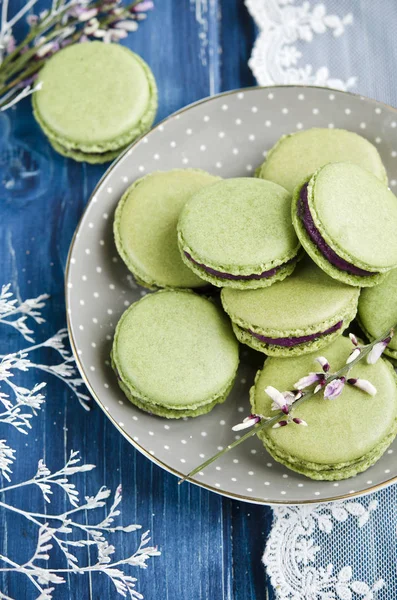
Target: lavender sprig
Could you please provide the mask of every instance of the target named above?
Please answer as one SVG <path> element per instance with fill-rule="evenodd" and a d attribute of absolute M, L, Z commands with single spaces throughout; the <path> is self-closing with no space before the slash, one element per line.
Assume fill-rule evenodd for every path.
<path fill-rule="evenodd" d="M 321 365 L 323 373 L 313 373 L 297 382 L 296 387 L 302 388 L 291 392 L 280 392 L 274 388 L 267 388 L 267 392 L 280 409 L 274 417 L 269 418 L 262 415 L 251 415 L 244 421 L 247 427 L 253 425 L 251 430 L 211 457 L 180 479 L 178 485 L 191 478 L 224 455 L 236 447 L 261 431 L 268 428 L 276 428 L 283 427 L 291 423 L 298 425 L 308 425 L 301 419 L 293 417 L 293 412 L 304 402 L 316 395 L 324 388 L 324 397 L 331 400 L 337 397 L 342 391 L 345 383 L 355 386 L 371 395 L 376 395 L 376 389 L 370 382 L 356 378 L 345 378 L 352 368 L 366 357 L 369 364 L 374 364 L 379 358 L 393 336 L 397 326 L 397 322 L 395 326 L 367 345 L 360 347 L 355 336 L 350 336 L 352 343 L 356 347 L 353 352 L 359 347 L 360 352 L 355 354 L 354 358 L 349 357 L 346 363 L 335 373 L 328 375 L 330 367 L 328 362 L 323 356 L 316 359 Z M 288 393 L 300 394 L 292 403 L 288 404 Z M 317 384 L 312 390 L 302 391 L 307 387 L 316 383 Z M 272 390 L 281 395 L 276 401 L 276 395 Z M 307 378 L 307 382 L 302 381 Z M 243 427 L 235 426 L 240 429 Z"/>
<path fill-rule="evenodd" d="M 117 42 L 138 28 L 138 22 L 146 18 L 145 11 L 153 9 L 153 2 L 149 0 L 135 0 L 126 5 L 122 5 L 120 0 L 66 0 L 62 2 L 54 1 L 51 9 L 36 15 L 29 14 L 27 20 L 30 30 L 23 40 L 17 44 L 12 32 L 13 27 L 39 0 L 31 0 L 9 21 L 7 17 L 9 0 L 3 0 L 0 33 L 0 111 L 5 110 L 39 88 L 34 82 L 40 69 L 44 66 L 46 60 L 66 45 L 93 39 L 101 40 L 105 42 Z"/>

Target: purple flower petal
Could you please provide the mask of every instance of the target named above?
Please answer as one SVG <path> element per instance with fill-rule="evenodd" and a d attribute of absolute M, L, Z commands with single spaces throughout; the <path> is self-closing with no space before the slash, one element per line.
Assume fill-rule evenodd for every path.
<path fill-rule="evenodd" d="M 298 390 L 301 390 L 306 388 L 319 381 L 323 381 L 325 377 L 324 373 L 316 373 L 312 372 L 308 375 L 304 377 L 303 377 L 297 382 L 294 384 L 294 388 Z"/>
<path fill-rule="evenodd" d="M 331 400 L 335 399 L 342 393 L 346 380 L 345 376 L 340 378 L 336 379 L 327 384 L 324 390 L 324 398 Z"/>

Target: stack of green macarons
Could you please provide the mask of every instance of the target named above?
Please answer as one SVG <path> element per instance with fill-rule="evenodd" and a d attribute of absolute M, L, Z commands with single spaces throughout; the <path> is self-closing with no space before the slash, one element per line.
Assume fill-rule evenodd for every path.
<path fill-rule="evenodd" d="M 96 41 L 70 45 L 61 50 L 48 60 L 39 74 L 38 82 L 41 87 L 33 96 L 33 108 L 35 117 L 54 149 L 61 154 L 74 160 L 92 163 L 103 163 L 114 159 L 132 142 L 151 127 L 157 110 L 157 89 L 154 77 L 149 67 L 141 57 L 119 44 L 109 44 Z"/>
<path fill-rule="evenodd" d="M 238 370 L 238 341 L 267 356 L 251 390 L 252 413 L 272 417 L 271 399 L 264 393 L 267 385 L 281 390 L 291 390 L 295 382 L 312 371 L 320 350 L 336 370 L 344 364 L 352 349 L 352 343 L 342 335 L 359 312 L 359 322 L 366 337 L 374 340 L 397 321 L 396 295 L 397 284 L 397 200 L 387 186 L 386 172 L 375 146 L 356 133 L 335 129 L 313 129 L 282 137 L 253 176 L 222 179 L 198 169 L 181 169 L 153 173 L 135 181 L 124 193 L 115 212 L 114 237 L 119 254 L 139 284 L 156 292 L 133 304 L 120 319 L 113 344 L 112 363 L 120 384 L 128 399 L 143 410 L 168 418 L 202 415 L 227 398 Z M 392 368 L 383 358 L 375 365 L 357 364 L 352 372 L 355 379 L 369 379 L 377 389 L 376 398 L 369 398 L 362 389 L 349 387 L 339 399 L 319 402 L 317 397 L 300 405 L 298 417 L 310 422 L 310 428 L 288 427 L 261 431 L 260 436 L 267 450 L 282 464 L 314 479 L 344 479 L 364 470 L 377 461 L 397 434 L 397 387 Z M 386 353 L 397 360 L 397 342 L 391 340 Z"/>

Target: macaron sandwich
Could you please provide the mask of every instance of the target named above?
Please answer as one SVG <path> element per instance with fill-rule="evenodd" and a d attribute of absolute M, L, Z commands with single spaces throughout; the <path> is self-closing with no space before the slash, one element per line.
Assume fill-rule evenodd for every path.
<path fill-rule="evenodd" d="M 377 461 L 391 444 L 397 433 L 397 397 L 396 374 L 388 361 L 381 359 L 371 366 L 363 360 L 354 366 L 349 377 L 365 379 L 371 382 L 378 392 L 372 396 L 353 386 L 346 384 L 341 395 L 333 400 L 325 400 L 321 393 L 309 399 L 294 410 L 294 417 L 301 419 L 309 426 L 303 427 L 292 423 L 285 427 L 264 429 L 257 434 L 267 450 L 278 462 L 295 471 L 315 480 L 341 480 L 363 472 Z M 303 356 L 290 358 L 270 358 L 266 360 L 262 371 L 258 372 L 250 396 L 252 412 L 267 417 L 274 416 L 272 400 L 265 391 L 268 385 L 281 391 L 293 389 L 296 382 L 315 368 L 315 353 Z M 334 372 L 343 367 L 353 347 L 347 338 L 341 336 L 326 348 L 326 356 Z"/>
<path fill-rule="evenodd" d="M 137 55 L 124 46 L 96 41 L 70 45 L 59 51 L 46 62 L 38 77 L 38 84 L 42 86 L 33 96 L 33 111 L 36 119 L 52 145 L 57 152 L 78 161 L 100 163 L 112 160 L 133 141 L 149 129 L 153 122 L 157 109 L 157 89 L 153 75 L 148 65 Z"/>
<path fill-rule="evenodd" d="M 396 198 L 383 182 L 363 168 L 350 163 L 332 163 L 321 168 L 295 189 L 292 205 L 292 219 L 297 234 L 305 250 L 323 271 L 332 277 L 353 286 L 368 287 L 378 284 L 390 270 L 397 267 L 397 203 Z"/>
<path fill-rule="evenodd" d="M 234 335 L 228 318 L 216 304 L 189 291 L 178 291 L 163 290 L 146 296 L 130 306 L 122 316 L 116 328 L 112 350 L 112 362 L 120 387 L 131 402 L 143 410 L 162 417 L 170 418 L 193 417 L 209 412 L 215 405 L 225 400 L 234 382 L 239 361 L 238 352 L 238 343 Z"/>
<path fill-rule="evenodd" d="M 178 224 L 178 242 L 183 261 L 196 275 L 218 287 L 232 287 L 242 289 L 265 287 L 290 275 L 296 266 L 299 256 L 300 244 L 292 225 L 290 216 L 291 196 L 284 188 L 271 182 L 252 178 L 234 178 L 223 180 L 196 193 L 184 206 Z"/>
<path fill-rule="evenodd" d="M 376 148 L 368 140 L 353 132 L 340 129 L 318 128 L 314 128 L 283 136 L 267 154 L 265 162 L 257 169 L 256 176 L 277 183 L 287 189 L 291 194 L 295 187 L 321 167 L 333 162 L 351 162 L 371 172 L 383 182 L 387 184 L 387 175 L 379 154 Z"/>
<path fill-rule="evenodd" d="M 195 193 L 219 180 L 219 178 L 197 169 L 175 169 L 167 172 L 155 172 L 135 181 L 123 195 L 117 207 L 114 222 L 114 236 L 117 249 L 124 262 L 140 284 L 148 288 L 198 288 L 209 285 L 185 265 L 180 255 L 177 242 L 177 224 L 180 213 L 188 199 Z"/>
<path fill-rule="evenodd" d="M 221 293 L 223 307 L 232 320 L 233 329 L 239 341 L 267 355 L 285 357 L 314 352 L 329 344 L 345 330 L 356 315 L 359 289 L 331 278 L 319 268 L 307 257 L 299 263 L 292 275 L 268 288 L 244 291 L 225 287 Z"/>

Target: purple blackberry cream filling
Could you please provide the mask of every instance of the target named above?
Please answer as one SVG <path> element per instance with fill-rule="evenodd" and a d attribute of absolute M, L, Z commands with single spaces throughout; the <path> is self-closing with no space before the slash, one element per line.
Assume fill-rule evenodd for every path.
<path fill-rule="evenodd" d="M 307 190 L 308 184 L 305 184 L 301 189 L 298 204 L 298 215 L 308 235 L 317 248 L 328 262 L 340 270 L 356 276 L 364 277 L 376 275 L 376 273 L 359 268 L 339 257 L 336 253 L 327 243 L 321 235 L 316 226 L 309 208 Z"/>
<path fill-rule="evenodd" d="M 208 273 L 221 279 L 246 281 L 253 280 L 260 280 L 265 278 L 269 278 L 275 275 L 282 269 L 288 265 L 296 261 L 298 257 L 294 257 L 288 261 L 280 265 L 269 270 L 263 272 L 259 274 L 243 275 L 235 275 L 228 273 L 222 272 L 209 267 L 204 264 L 200 263 L 194 259 L 188 252 L 184 251 L 185 256 L 192 262 L 200 267 Z"/>
<path fill-rule="evenodd" d="M 256 333 L 249 329 L 245 330 L 248 332 L 254 337 L 263 343 L 271 345 L 275 345 L 285 347 L 293 347 L 302 344 L 310 342 L 315 340 L 326 335 L 331 334 L 341 329 L 343 325 L 343 321 L 339 321 L 339 322 L 322 332 L 311 334 L 305 336 L 281 338 L 273 338 L 261 335 Z"/>

